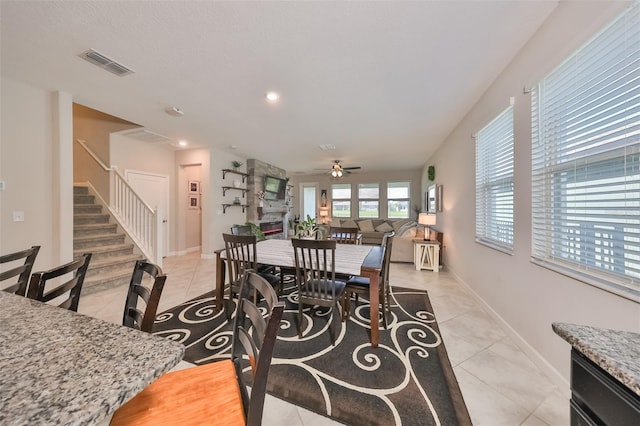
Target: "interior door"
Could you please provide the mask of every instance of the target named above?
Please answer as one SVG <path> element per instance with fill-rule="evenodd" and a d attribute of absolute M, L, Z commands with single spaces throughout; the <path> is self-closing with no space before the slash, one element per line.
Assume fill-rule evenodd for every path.
<path fill-rule="evenodd" d="M 138 171 L 126 170 L 125 177 L 127 181 L 135 191 L 150 207 L 162 209 L 163 231 L 163 251 L 162 256 L 166 257 L 168 252 L 169 242 L 168 222 L 169 220 L 169 176 L 165 175 L 161 175 Z"/>
<path fill-rule="evenodd" d="M 301 186 L 301 198 L 302 202 L 301 209 L 301 220 L 306 219 L 307 215 L 313 218 L 317 218 L 317 203 L 318 183 L 302 183 Z"/>

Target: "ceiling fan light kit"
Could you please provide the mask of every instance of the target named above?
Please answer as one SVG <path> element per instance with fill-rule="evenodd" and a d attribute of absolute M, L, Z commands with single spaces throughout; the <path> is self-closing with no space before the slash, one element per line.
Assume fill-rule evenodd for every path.
<path fill-rule="evenodd" d="M 356 170 L 361 168 L 360 166 L 350 167 L 344 167 L 340 164 L 340 160 L 334 160 L 334 163 L 331 168 L 330 171 L 331 176 L 335 178 L 339 178 L 343 176 L 344 173 L 351 173 L 350 170 Z"/>

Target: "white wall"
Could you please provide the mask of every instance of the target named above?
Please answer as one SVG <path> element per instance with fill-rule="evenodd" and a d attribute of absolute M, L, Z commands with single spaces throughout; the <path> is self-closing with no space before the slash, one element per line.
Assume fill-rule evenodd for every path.
<path fill-rule="evenodd" d="M 4 254 L 24 249 L 39 244 L 41 248 L 33 271 L 52 268 L 59 260 L 59 245 L 54 243 L 54 228 L 56 222 L 50 213 L 54 207 L 52 177 L 54 172 L 53 159 L 54 139 L 53 135 L 54 101 L 51 93 L 2 77 L 1 86 L 0 180 L 5 181 L 6 189 L 0 192 L 0 253 Z M 25 215 L 25 222 L 13 222 L 13 211 L 23 211 Z"/>
<path fill-rule="evenodd" d="M 436 169 L 436 182 L 443 185 L 443 212 L 438 215 L 438 227 L 444 232 L 447 268 L 473 290 L 503 322 L 524 349 L 560 383 L 566 384 L 569 374 L 569 345 L 552 331 L 551 322 L 565 322 L 640 332 L 640 306 L 636 303 L 535 265 L 530 262 L 531 248 L 531 127 L 530 96 L 523 93 L 523 87 L 531 87 L 612 18 L 620 14 L 626 5 L 621 2 L 561 2 L 549 19 L 461 122 L 425 166 L 422 179 L 423 189 L 427 187 L 426 166 L 434 164 Z M 475 243 L 475 183 L 474 142 L 471 136 L 508 106 L 510 97 L 515 97 L 515 253 L 511 256 Z"/>

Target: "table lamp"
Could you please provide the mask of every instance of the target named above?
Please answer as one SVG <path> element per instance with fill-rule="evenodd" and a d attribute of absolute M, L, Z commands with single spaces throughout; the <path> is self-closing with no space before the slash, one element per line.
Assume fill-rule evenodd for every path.
<path fill-rule="evenodd" d="M 424 240 L 429 240 L 429 227 L 436 224 L 436 215 L 434 214 L 424 213 L 420 212 L 418 218 L 418 223 L 421 225 L 425 225 L 425 229 Z"/>
<path fill-rule="evenodd" d="M 329 211 L 326 209 L 320 209 L 319 213 L 322 223 L 322 224 L 326 224 L 326 220 L 329 215 Z"/>

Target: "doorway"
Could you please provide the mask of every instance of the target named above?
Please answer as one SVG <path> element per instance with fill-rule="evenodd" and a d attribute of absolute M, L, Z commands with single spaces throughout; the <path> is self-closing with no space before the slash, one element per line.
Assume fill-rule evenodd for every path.
<path fill-rule="evenodd" d="M 300 194 L 302 202 L 301 209 L 301 220 L 305 220 L 307 217 L 307 215 L 317 220 L 317 205 L 318 183 L 303 183 L 300 188 L 301 194 Z"/>
<path fill-rule="evenodd" d="M 154 174 L 146 172 L 130 170 L 125 170 L 125 178 L 134 191 L 152 208 L 157 208 L 161 210 L 162 219 L 163 244 L 162 257 L 166 257 L 168 252 L 169 244 L 169 198 L 169 176 L 165 175 Z"/>

